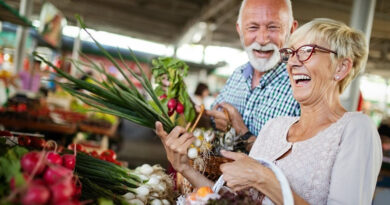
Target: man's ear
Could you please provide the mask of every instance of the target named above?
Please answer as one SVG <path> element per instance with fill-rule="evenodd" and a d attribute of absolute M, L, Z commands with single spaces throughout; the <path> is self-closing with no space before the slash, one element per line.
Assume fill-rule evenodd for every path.
<path fill-rule="evenodd" d="M 241 37 L 241 29 L 238 23 L 236 23 L 236 30 L 239 36 Z"/>
<path fill-rule="evenodd" d="M 292 26 L 290 30 L 290 34 L 291 34 L 297 29 L 299 25 L 298 26 L 298 21 L 296 20 L 294 20 L 292 24 Z"/>
<path fill-rule="evenodd" d="M 343 79 L 348 75 L 352 68 L 353 64 L 353 62 L 351 58 L 345 58 L 340 60 L 336 68 L 335 77 L 334 79 L 338 81 Z"/>

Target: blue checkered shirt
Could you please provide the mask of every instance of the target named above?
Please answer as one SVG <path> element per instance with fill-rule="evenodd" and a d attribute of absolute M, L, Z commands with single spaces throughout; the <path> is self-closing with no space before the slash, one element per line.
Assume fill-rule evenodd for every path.
<path fill-rule="evenodd" d="M 253 89 L 251 89 L 251 85 L 253 73 L 253 68 L 249 62 L 236 69 L 223 88 L 212 106 L 222 102 L 226 102 L 231 104 L 240 112 L 244 122 L 249 130 L 256 136 L 258 135 L 261 129 L 266 123 L 269 120 L 278 116 L 300 116 L 300 107 L 297 101 L 293 97 L 290 83 L 285 64 L 280 64 L 274 69 L 267 72 L 261 77 L 259 85 Z"/>

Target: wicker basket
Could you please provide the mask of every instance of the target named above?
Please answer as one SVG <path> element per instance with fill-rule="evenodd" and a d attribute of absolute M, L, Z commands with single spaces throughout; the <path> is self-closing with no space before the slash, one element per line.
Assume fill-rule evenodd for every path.
<path fill-rule="evenodd" d="M 223 157 L 217 156 L 210 156 L 204 163 L 204 169 L 199 169 L 199 167 L 195 167 L 199 171 L 210 180 L 215 181 L 221 176 L 220 165 L 227 162 L 231 162 L 232 160 Z M 180 193 L 185 194 L 193 192 L 193 189 L 189 182 L 179 173 L 177 173 L 176 183 L 177 187 L 180 192 Z M 190 160 L 190 165 L 194 166 L 194 160 Z"/>
<path fill-rule="evenodd" d="M 213 181 L 217 180 L 222 173 L 221 173 L 220 169 L 220 165 L 224 163 L 230 162 L 233 160 L 219 156 L 211 156 L 203 163 L 205 163 L 205 167 L 204 170 L 197 170 L 205 173 L 202 174 L 207 177 L 209 179 Z M 194 161 L 192 160 L 190 160 L 190 164 L 193 165 Z"/>

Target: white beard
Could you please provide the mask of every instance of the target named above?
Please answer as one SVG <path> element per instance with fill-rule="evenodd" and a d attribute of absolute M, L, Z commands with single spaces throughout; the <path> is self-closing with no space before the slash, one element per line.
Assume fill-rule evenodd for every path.
<path fill-rule="evenodd" d="M 260 72 L 265 72 L 270 70 L 274 68 L 280 61 L 280 56 L 279 49 L 276 45 L 272 43 L 268 43 L 267 45 L 263 46 L 256 42 L 255 42 L 250 45 L 250 46 L 246 47 L 244 46 L 245 50 L 248 55 L 249 60 L 254 69 L 255 69 Z M 267 59 L 265 58 L 258 58 L 254 55 L 253 50 L 256 49 L 254 50 L 268 51 L 273 50 L 273 53 L 271 57 Z"/>

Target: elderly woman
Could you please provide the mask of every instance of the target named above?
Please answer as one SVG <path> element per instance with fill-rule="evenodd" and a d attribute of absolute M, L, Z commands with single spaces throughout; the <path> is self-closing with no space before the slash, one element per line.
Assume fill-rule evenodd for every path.
<path fill-rule="evenodd" d="M 264 158 L 274 162 L 282 169 L 288 180 L 293 191 L 295 204 L 371 204 L 372 199 L 382 159 L 381 146 L 379 136 L 373 123 L 366 115 L 356 112 L 347 112 L 340 102 L 339 97 L 346 87 L 359 73 L 367 57 L 367 47 L 364 35 L 350 28 L 343 23 L 328 19 L 316 19 L 299 28 L 291 35 L 288 47 L 280 50 L 282 60 L 286 62 L 294 97 L 301 104 L 301 117 L 280 117 L 271 120 L 263 127 L 248 156 L 242 153 L 222 152 L 224 156 L 233 159 L 233 162 L 221 165 L 221 169 L 228 186 L 234 190 L 239 190 L 250 187 L 256 189 L 265 195 L 264 204 L 283 204 L 280 185 L 271 171 L 252 158 Z M 193 140 L 190 133 L 183 133 L 183 128 L 176 128 L 168 135 L 162 131 L 159 123 L 157 131 L 162 138 L 170 160 L 175 168 L 196 186 L 213 184 L 204 178 L 187 164 L 186 150 Z M 239 114 L 235 108 L 227 104 L 222 104 L 228 110 L 232 119 Z M 239 130 L 242 122 L 233 120 L 232 125 Z"/>

